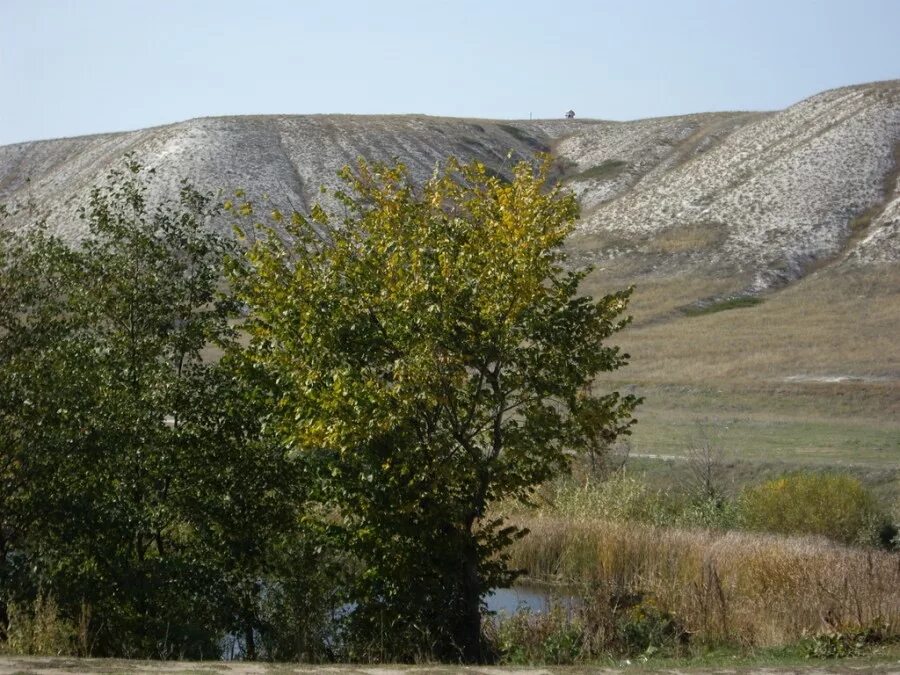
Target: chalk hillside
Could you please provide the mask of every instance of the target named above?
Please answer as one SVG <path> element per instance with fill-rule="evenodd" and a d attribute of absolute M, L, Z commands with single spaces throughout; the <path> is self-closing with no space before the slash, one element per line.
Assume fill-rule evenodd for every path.
<path fill-rule="evenodd" d="M 797 279 L 821 261 L 839 259 L 849 264 L 895 263 L 900 255 L 900 195 L 897 166 L 900 158 L 900 80 L 830 90 L 778 112 L 709 113 L 625 122 L 580 120 L 498 121 L 409 116 L 259 116 L 206 118 L 138 131 L 0 146 L 0 204 L 28 206 L 6 226 L 21 226 L 45 216 L 52 230 L 76 238 L 83 226 L 74 215 L 87 190 L 128 152 L 161 177 L 154 188 L 160 193 L 174 188 L 183 176 L 206 189 L 230 191 L 236 188 L 303 210 L 320 198 L 320 186 L 336 186 L 335 171 L 360 156 L 377 160 L 402 159 L 419 179 L 429 176 L 436 163 L 451 155 L 483 161 L 494 170 L 505 174 L 514 159 L 549 150 L 556 157 L 561 177 L 580 197 L 584 214 L 571 246 L 586 260 L 616 265 L 626 261 L 635 273 L 676 272 L 697 267 L 742 279 L 751 293 Z"/>

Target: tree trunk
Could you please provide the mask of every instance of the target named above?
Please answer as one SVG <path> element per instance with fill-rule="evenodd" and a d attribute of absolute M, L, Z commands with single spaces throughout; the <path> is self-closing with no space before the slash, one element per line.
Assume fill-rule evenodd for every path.
<path fill-rule="evenodd" d="M 8 637 L 9 620 L 7 603 L 5 597 L 0 597 L 0 643 L 7 641 Z M 5 576 L 6 568 L 7 549 L 6 540 L 0 528 L 0 581 Z"/>
<path fill-rule="evenodd" d="M 484 657 L 481 632 L 481 598 L 482 592 L 478 556 L 472 533 L 470 532 L 465 543 L 463 562 L 461 592 L 459 612 L 456 623 L 457 627 L 455 638 L 462 660 L 467 663 L 477 663 L 482 661 Z"/>
<path fill-rule="evenodd" d="M 253 625 L 248 622 L 245 629 L 246 651 L 246 660 L 255 661 L 257 657 Z"/>

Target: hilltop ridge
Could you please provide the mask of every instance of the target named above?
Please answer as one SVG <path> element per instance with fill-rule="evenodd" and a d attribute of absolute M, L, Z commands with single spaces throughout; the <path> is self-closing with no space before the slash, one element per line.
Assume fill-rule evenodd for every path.
<path fill-rule="evenodd" d="M 428 177 L 437 163 L 453 155 L 465 160 L 478 159 L 500 174 L 508 172 L 513 161 L 549 151 L 557 158 L 560 176 L 579 196 L 584 214 L 571 246 L 584 260 L 625 267 L 638 274 L 699 268 L 741 278 L 745 292 L 758 292 L 797 279 L 818 262 L 838 258 L 857 265 L 895 262 L 900 255 L 896 164 L 900 158 L 900 80 L 831 89 L 781 111 L 704 113 L 624 122 L 596 120 L 494 121 L 421 116 L 279 115 L 204 118 L 135 131 L 0 146 L 0 202 L 34 206 L 10 224 L 25 227 L 27 218 L 44 217 L 53 231 L 76 238 L 82 226 L 74 214 L 86 191 L 128 152 L 160 176 L 154 197 L 175 187 L 183 176 L 206 189 L 230 191 L 240 186 L 253 196 L 269 192 L 274 202 L 304 210 L 320 197 L 320 186 L 336 187 L 336 169 L 360 156 L 375 160 L 402 159 L 419 181 Z"/>

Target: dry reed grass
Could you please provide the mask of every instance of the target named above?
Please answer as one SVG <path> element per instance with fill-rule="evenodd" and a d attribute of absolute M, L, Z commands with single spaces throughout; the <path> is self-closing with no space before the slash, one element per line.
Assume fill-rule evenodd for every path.
<path fill-rule="evenodd" d="M 683 530 L 638 524 L 541 516 L 521 516 L 516 520 L 532 532 L 512 547 L 512 564 L 523 569 L 535 580 L 579 585 L 596 594 L 595 603 L 629 594 L 644 594 L 662 609 L 675 615 L 696 641 L 708 643 L 736 643 L 749 646 L 777 646 L 793 643 L 814 632 L 885 621 L 890 635 L 900 635 L 900 554 L 842 547 L 820 539 Z"/>

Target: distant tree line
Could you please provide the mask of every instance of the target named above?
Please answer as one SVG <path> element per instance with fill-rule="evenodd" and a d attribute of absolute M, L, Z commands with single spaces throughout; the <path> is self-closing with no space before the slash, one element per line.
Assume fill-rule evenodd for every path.
<path fill-rule="evenodd" d="M 229 635 L 246 658 L 410 661 L 424 656 L 469 663 L 493 658 L 481 628 L 486 591 L 515 581 L 504 549 L 524 533 L 491 513 L 498 500 L 527 500 L 536 485 L 566 470 L 571 457 L 602 448 L 631 425 L 636 398 L 594 391 L 595 376 L 622 366 L 628 357 L 603 342 L 624 324 L 628 290 L 595 300 L 577 295 L 585 271 L 567 271 L 560 246 L 578 214 L 574 197 L 546 184 L 546 170 L 520 163 L 509 182 L 489 174 L 483 166 L 451 163 L 423 186 L 412 185 L 403 167 L 362 164 L 344 170 L 343 214 L 336 217 L 316 206 L 309 215 L 268 210 L 240 195 L 223 203 L 185 183 L 176 199 L 155 208 L 147 204 L 146 184 L 153 176 L 130 157 L 93 190 L 81 214 L 88 234 L 77 244 L 65 243 L 38 224 L 25 234 L 5 233 L 0 248 L 0 649 L 13 645 L 49 608 L 66 649 L 74 653 L 157 658 L 218 658 Z M 241 223 L 237 240 L 212 227 L 226 217 Z"/>

